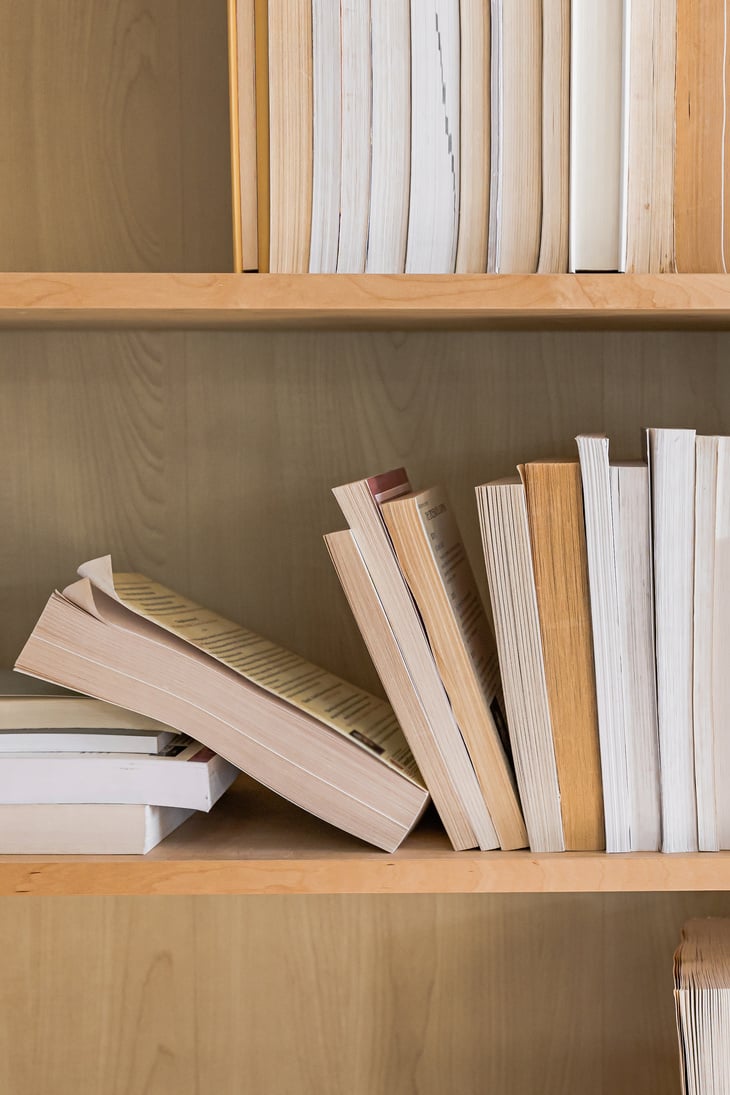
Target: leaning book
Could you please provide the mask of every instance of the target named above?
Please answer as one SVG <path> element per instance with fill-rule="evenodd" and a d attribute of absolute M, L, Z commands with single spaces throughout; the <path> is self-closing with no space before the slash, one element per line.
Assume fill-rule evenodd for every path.
<path fill-rule="evenodd" d="M 114 573 L 109 555 L 80 566 L 80 579 L 60 593 L 54 591 L 17 661 L 16 669 L 161 720 L 201 742 L 274 791 L 326 821 L 384 850 L 393 851 L 418 821 L 429 797 L 390 705 L 292 653 L 140 575 Z"/>

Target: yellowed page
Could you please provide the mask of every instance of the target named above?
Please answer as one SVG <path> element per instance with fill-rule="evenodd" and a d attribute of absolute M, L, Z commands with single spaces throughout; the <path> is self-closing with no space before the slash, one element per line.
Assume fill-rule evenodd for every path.
<path fill-rule="evenodd" d="M 420 786 L 424 785 L 397 720 L 389 704 L 309 662 L 298 655 L 234 623 L 139 574 L 113 574 L 109 556 L 82 565 L 77 572 L 135 614 L 167 631 L 207 654 L 259 687 L 288 702 L 333 729 L 352 738 Z"/>

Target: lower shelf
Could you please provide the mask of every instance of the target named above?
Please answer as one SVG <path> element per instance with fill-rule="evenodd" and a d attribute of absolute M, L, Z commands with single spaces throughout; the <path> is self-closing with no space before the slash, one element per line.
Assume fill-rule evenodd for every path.
<path fill-rule="evenodd" d="M 561 893 L 730 890 L 730 853 L 676 855 L 581 853 L 535 855 L 530 852 L 453 852 L 435 817 L 429 815 L 397 853 L 390 855 L 376 851 L 314 819 L 242 776 L 210 814 L 195 816 L 147 856 L 0 856 L 0 895 L 177 895 L 439 893 Z"/>

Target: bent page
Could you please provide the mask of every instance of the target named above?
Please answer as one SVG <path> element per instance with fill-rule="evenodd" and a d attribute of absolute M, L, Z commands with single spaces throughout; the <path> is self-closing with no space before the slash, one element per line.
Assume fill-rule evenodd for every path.
<path fill-rule="evenodd" d="M 349 737 L 420 787 L 424 785 L 399 724 L 389 704 L 311 663 L 294 653 L 232 622 L 139 574 L 113 574 L 109 556 L 82 564 L 77 573 L 130 611 L 202 651 L 257 686 L 291 704 L 336 731 Z"/>

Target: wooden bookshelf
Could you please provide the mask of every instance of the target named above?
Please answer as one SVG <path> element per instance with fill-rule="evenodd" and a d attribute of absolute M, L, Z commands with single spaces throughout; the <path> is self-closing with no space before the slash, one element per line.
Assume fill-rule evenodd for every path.
<path fill-rule="evenodd" d="M 453 852 L 434 814 L 429 814 L 397 853 L 390 855 L 374 850 L 304 813 L 242 776 L 209 816 L 198 815 L 146 856 L 83 857 L 79 856 L 0 856 L 0 897 L 14 894 L 47 896 L 86 895 L 405 894 L 499 894 L 730 891 L 730 853 L 684 855 L 577 853 L 535 855 L 529 852 Z"/>
<path fill-rule="evenodd" d="M 429 328 L 457 329 L 638 329 L 730 329 L 730 276 L 723 275 L 453 275 L 444 276 L 97 273 L 0 273 L 0 328 L 64 328 L 367 329 Z"/>

